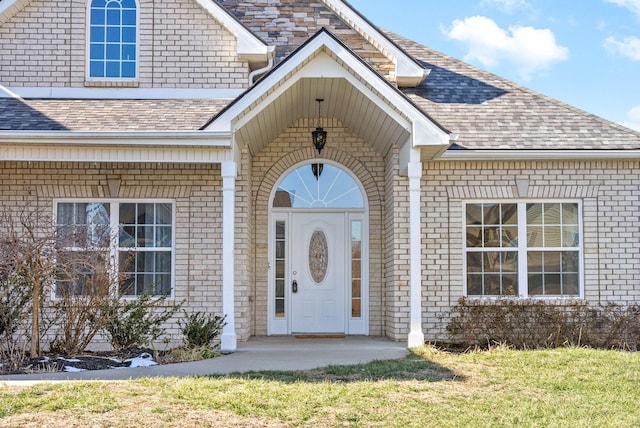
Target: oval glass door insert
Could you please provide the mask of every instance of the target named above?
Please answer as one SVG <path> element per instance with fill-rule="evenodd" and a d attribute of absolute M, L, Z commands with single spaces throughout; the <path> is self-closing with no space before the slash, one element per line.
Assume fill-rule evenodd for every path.
<path fill-rule="evenodd" d="M 311 237 L 309 247 L 309 267 L 313 280 L 318 284 L 322 283 L 326 277 L 328 265 L 328 247 L 325 233 L 321 230 L 315 230 Z"/>

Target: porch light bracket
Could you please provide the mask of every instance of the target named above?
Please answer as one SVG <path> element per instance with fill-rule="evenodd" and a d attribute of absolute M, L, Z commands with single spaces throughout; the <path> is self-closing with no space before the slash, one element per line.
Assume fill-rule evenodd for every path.
<path fill-rule="evenodd" d="M 318 115 L 317 126 L 315 130 L 316 131 L 312 131 L 312 141 L 314 146 L 318 152 L 319 155 L 321 152 L 324 148 L 327 140 L 327 131 L 324 130 L 321 125 L 321 103 L 325 100 L 321 98 L 316 98 L 316 102 L 318 103 Z"/>

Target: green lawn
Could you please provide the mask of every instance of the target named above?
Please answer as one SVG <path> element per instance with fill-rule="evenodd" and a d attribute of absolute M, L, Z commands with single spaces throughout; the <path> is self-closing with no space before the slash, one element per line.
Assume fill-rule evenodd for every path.
<path fill-rule="evenodd" d="M 517 426 L 626 427 L 640 426 L 640 354 L 575 348 L 538 351 L 513 351 L 504 349 L 456 354 L 426 348 L 401 361 L 382 361 L 356 366 L 335 367 L 303 372 L 259 372 L 242 375 L 194 378 L 149 379 L 120 382 L 71 383 L 0 389 L 0 426 L 33 427 L 112 427 L 159 426 L 184 427 L 199 426 L 326 426 L 507 427 Z"/>

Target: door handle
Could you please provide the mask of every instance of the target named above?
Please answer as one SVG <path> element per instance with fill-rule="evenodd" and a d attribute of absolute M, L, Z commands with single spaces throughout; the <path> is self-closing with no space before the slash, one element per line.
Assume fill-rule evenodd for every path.
<path fill-rule="evenodd" d="M 298 285 L 297 280 L 294 279 L 292 282 L 292 291 L 293 293 L 297 293 L 298 291 Z"/>

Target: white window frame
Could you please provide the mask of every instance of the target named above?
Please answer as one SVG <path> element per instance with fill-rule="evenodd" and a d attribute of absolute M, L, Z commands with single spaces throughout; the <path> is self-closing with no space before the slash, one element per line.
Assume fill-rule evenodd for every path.
<path fill-rule="evenodd" d="M 57 214 L 59 204 L 70 203 L 101 203 L 110 205 L 110 245 L 108 249 L 109 253 L 109 261 L 110 269 L 109 274 L 113 279 L 112 288 L 114 292 L 119 291 L 120 284 L 117 280 L 118 276 L 119 262 L 119 253 L 122 251 L 140 251 L 133 247 L 120 247 L 119 241 L 120 237 L 120 231 L 119 208 L 121 204 L 170 204 L 172 210 L 171 229 L 172 233 L 171 240 L 171 272 L 170 293 L 166 296 L 169 301 L 175 299 L 175 274 L 176 268 L 175 264 L 176 256 L 176 205 L 175 200 L 165 199 L 121 199 L 99 198 L 75 198 L 73 199 L 54 199 L 53 208 L 53 218 L 56 225 L 58 224 Z M 122 299 L 136 299 L 139 295 L 131 294 L 133 295 L 123 295 Z M 54 287 L 51 292 L 53 300 L 59 300 Z M 169 251 L 169 247 L 153 247 L 157 250 Z M 73 246 L 67 249 L 73 251 Z"/>
<path fill-rule="evenodd" d="M 487 200 L 463 200 L 462 205 L 462 237 L 463 259 L 463 295 L 470 299 L 487 299 L 510 298 L 549 300 L 567 300 L 584 299 L 584 237 L 583 214 L 583 205 L 581 200 L 571 199 L 533 199 L 495 200 L 491 199 Z M 518 254 L 518 295 L 514 296 L 502 295 L 469 295 L 467 285 L 468 272 L 467 261 L 467 253 L 475 251 L 484 252 L 476 247 L 467 247 L 467 225 L 466 208 L 467 204 L 517 204 L 518 245 L 516 250 Z M 579 278 L 578 295 L 529 295 L 528 272 L 527 256 L 529 251 L 568 251 L 566 250 L 578 251 L 579 262 L 578 273 Z M 579 243 L 578 247 L 528 247 L 527 238 L 527 214 L 526 210 L 527 204 L 577 204 L 578 210 L 578 223 Z"/>
<path fill-rule="evenodd" d="M 136 4 L 136 22 L 135 26 L 136 34 L 136 42 L 135 50 L 136 54 L 135 67 L 135 77 L 95 77 L 91 76 L 91 21 L 91 7 L 93 0 L 87 0 L 86 7 L 86 23 L 85 46 L 85 81 L 90 82 L 139 82 L 140 46 L 140 0 L 134 0 Z M 120 43 L 120 48 L 122 48 L 122 40 Z M 106 52 L 105 54 L 105 61 L 106 59 Z"/>

